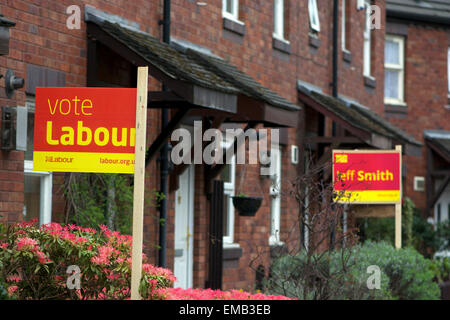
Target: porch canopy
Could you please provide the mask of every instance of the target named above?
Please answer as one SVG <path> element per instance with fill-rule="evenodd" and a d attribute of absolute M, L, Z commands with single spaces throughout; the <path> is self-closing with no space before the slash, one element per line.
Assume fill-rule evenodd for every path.
<path fill-rule="evenodd" d="M 195 52 L 191 49 L 181 49 L 162 42 L 158 39 L 144 32 L 116 23 L 111 22 L 88 12 L 86 15 L 87 31 L 89 39 L 100 43 L 135 66 L 145 65 L 149 67 L 149 74 L 164 85 L 167 90 L 159 91 L 152 91 L 148 93 L 148 108 L 169 108 L 174 109 L 168 125 L 161 132 L 147 151 L 146 163 L 148 164 L 168 139 L 173 131 L 188 117 L 197 117 L 208 118 L 209 123 L 208 127 L 219 128 L 223 122 L 238 122 L 247 123 L 251 126 L 262 124 L 267 127 L 297 127 L 298 113 L 300 107 L 289 102 L 263 86 L 246 74 L 222 59 Z"/>
<path fill-rule="evenodd" d="M 427 156 L 427 175 L 426 179 L 427 207 L 428 213 L 431 217 L 434 207 L 450 182 L 450 131 L 440 130 L 425 130 L 424 134 Z"/>
<path fill-rule="evenodd" d="M 352 101 L 335 98 L 320 92 L 299 82 L 298 87 L 299 100 L 306 106 L 325 117 L 329 118 L 339 126 L 341 130 L 333 137 L 312 136 L 305 136 L 303 140 L 306 146 L 317 145 L 331 144 L 335 150 L 337 147 L 359 148 L 364 147 L 382 149 L 392 149 L 397 145 L 402 145 L 403 152 L 409 155 L 420 156 L 422 144 L 368 108 Z"/>

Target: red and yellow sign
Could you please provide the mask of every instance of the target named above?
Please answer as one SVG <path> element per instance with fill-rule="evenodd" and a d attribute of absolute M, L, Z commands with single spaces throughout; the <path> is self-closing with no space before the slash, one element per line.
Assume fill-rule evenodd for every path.
<path fill-rule="evenodd" d="M 33 169 L 34 171 L 87 172 L 120 173 L 134 173 L 134 164 L 136 121 L 136 88 L 36 88 Z"/>
<path fill-rule="evenodd" d="M 372 151 L 359 151 L 333 150 L 333 171 L 334 201 L 341 203 L 401 203 L 401 156 L 400 152 L 394 150 Z"/>

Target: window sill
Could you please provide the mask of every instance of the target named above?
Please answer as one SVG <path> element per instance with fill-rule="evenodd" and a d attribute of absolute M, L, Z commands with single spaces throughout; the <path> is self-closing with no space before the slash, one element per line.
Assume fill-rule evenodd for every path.
<path fill-rule="evenodd" d="M 244 36 L 245 34 L 245 24 L 242 22 L 237 20 L 231 19 L 227 17 L 223 17 L 223 29 L 230 31 L 241 36 Z"/>
<path fill-rule="evenodd" d="M 406 114 L 408 113 L 408 109 L 406 104 L 398 104 L 386 103 L 385 106 L 385 112 L 388 114 Z"/>
<path fill-rule="evenodd" d="M 227 249 L 240 248 L 240 244 L 239 243 L 235 243 L 223 242 L 223 249 Z"/>
<path fill-rule="evenodd" d="M 352 61 L 352 56 L 351 52 L 347 51 L 348 50 L 343 50 L 343 60 L 348 63 L 351 63 Z"/>
<path fill-rule="evenodd" d="M 309 45 L 314 48 L 317 49 L 320 47 L 321 43 L 320 39 L 315 35 L 309 34 Z"/>
<path fill-rule="evenodd" d="M 401 101 L 399 101 L 385 100 L 384 103 L 386 107 L 392 107 L 396 108 L 397 107 L 402 108 L 406 108 L 407 106 L 407 104 L 405 102 Z"/>
<path fill-rule="evenodd" d="M 237 268 L 239 265 L 239 261 L 242 256 L 243 249 L 237 244 L 232 244 L 234 245 L 238 245 L 233 247 L 227 247 L 224 243 L 223 252 L 223 258 L 222 256 L 223 263 L 223 267 L 226 268 Z"/>
<path fill-rule="evenodd" d="M 291 47 L 290 42 L 284 39 L 282 39 L 278 37 L 273 36 L 273 48 L 284 53 L 289 54 L 291 53 Z"/>
<path fill-rule="evenodd" d="M 370 76 L 366 76 L 365 74 L 364 79 L 364 84 L 365 86 L 373 89 L 376 88 L 376 79 Z"/>
<path fill-rule="evenodd" d="M 285 245 L 286 244 L 282 241 L 276 240 L 271 237 L 269 239 L 269 246 L 272 247 L 280 247 Z"/>

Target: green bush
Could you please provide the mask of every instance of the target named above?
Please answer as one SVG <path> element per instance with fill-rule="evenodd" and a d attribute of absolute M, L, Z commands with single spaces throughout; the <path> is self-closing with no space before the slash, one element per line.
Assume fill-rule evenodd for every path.
<path fill-rule="evenodd" d="M 440 293 L 437 283 L 433 282 L 435 274 L 432 261 L 426 259 L 413 248 L 408 248 L 397 250 L 387 242 L 376 242 L 367 241 L 362 245 L 358 245 L 352 248 L 353 254 L 347 257 L 348 261 L 348 269 L 341 273 L 336 272 L 345 267 L 341 250 L 337 250 L 330 254 L 323 264 L 315 268 L 322 268 L 328 291 L 333 293 L 328 299 L 385 299 L 420 300 L 439 299 Z M 272 294 L 282 294 L 292 298 L 314 299 L 316 295 L 316 285 L 313 281 L 308 284 L 315 288 L 304 288 L 309 282 L 301 281 L 304 274 L 308 274 L 309 270 L 305 270 L 307 254 L 303 252 L 294 256 L 284 256 L 278 259 L 273 263 L 271 271 L 271 278 L 265 281 L 265 291 Z M 381 272 L 380 289 L 371 290 L 367 288 L 367 280 L 372 274 L 367 271 L 368 267 L 373 265 L 378 266 Z M 305 289 L 311 294 L 304 296 Z M 332 274 L 340 274 L 340 277 L 333 277 Z M 331 275 L 327 280 L 326 274 Z M 312 255 L 313 259 L 319 255 Z"/>
<path fill-rule="evenodd" d="M 325 299 L 334 300 L 353 300 L 386 299 L 389 295 L 388 287 L 389 279 L 385 274 L 381 274 L 381 290 L 369 290 L 367 286 L 367 279 L 369 275 L 361 268 L 356 268 L 355 263 L 354 256 L 350 255 L 360 249 L 356 246 L 354 250 L 348 251 L 337 250 L 319 254 L 314 254 L 309 256 L 305 250 L 294 256 L 289 255 L 281 257 L 275 260 L 271 267 L 270 278 L 264 281 L 264 289 L 267 293 L 284 295 L 293 298 L 309 300 Z"/>
<path fill-rule="evenodd" d="M 382 272 L 388 276 L 389 280 L 389 289 L 391 297 L 395 299 L 408 300 L 422 300 L 439 299 L 440 295 L 439 287 L 433 280 L 435 274 L 432 269 L 433 262 L 425 258 L 413 248 L 409 247 L 397 250 L 391 245 L 385 242 L 378 243 L 367 241 L 361 248 L 357 257 L 357 267 L 361 271 L 366 270 L 369 265 L 375 265 L 379 266 Z"/>

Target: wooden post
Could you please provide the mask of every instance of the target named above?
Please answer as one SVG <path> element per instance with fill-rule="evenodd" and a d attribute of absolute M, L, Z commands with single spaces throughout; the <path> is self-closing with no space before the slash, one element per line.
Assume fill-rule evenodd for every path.
<path fill-rule="evenodd" d="M 142 274 L 142 256 L 143 234 L 143 221 L 144 199 L 145 175 L 146 132 L 147 122 L 148 67 L 138 67 L 137 89 L 136 112 L 136 130 L 135 147 L 134 182 L 133 215 L 132 240 L 132 258 L 131 281 L 131 300 L 140 300 L 139 287 Z"/>
<path fill-rule="evenodd" d="M 400 145 L 396 145 L 395 149 L 400 153 L 400 171 L 399 169 L 400 175 L 400 202 L 395 204 L 395 248 L 399 250 L 402 246 L 402 201 L 401 203 L 402 195 L 402 146 Z"/>

